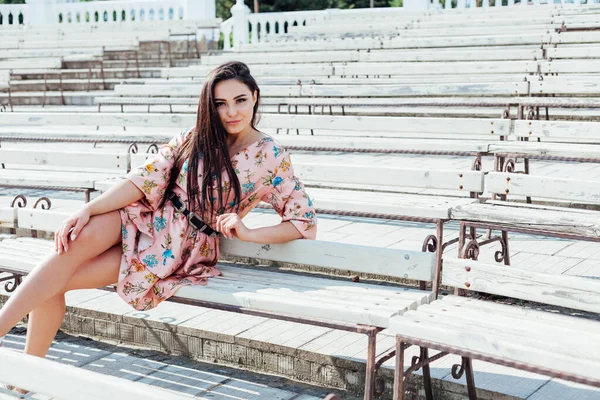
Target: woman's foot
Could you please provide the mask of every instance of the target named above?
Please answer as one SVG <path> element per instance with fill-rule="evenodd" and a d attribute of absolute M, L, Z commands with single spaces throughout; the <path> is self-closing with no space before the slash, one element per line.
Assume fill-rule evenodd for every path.
<path fill-rule="evenodd" d="M 4 389 L 17 392 L 17 393 L 25 395 L 29 393 L 29 391 L 22 389 L 14 387 L 16 386 L 0 383 L 0 388 L 4 388 Z M 2 346 L 3 342 L 5 338 L 5 336 L 0 336 L 0 349 Z"/>

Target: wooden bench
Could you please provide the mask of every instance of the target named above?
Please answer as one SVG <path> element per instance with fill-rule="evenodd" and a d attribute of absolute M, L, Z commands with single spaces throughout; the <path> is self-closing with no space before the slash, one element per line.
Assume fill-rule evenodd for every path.
<path fill-rule="evenodd" d="M 321 326 L 366 334 L 369 342 L 368 350 L 364 399 L 371 399 L 374 387 L 376 358 L 376 334 L 386 327 L 391 316 L 401 314 L 429 301 L 432 292 L 394 286 L 385 286 L 316 277 L 310 277 L 238 267 L 219 265 L 224 276 L 211 279 L 207 286 L 182 288 L 172 300 L 200 306 Z M 222 258 L 239 257 L 312 266 L 331 271 L 348 271 L 432 282 L 435 262 L 434 254 L 317 241 L 299 240 L 284 244 L 267 246 L 224 239 L 221 243 Z M 16 279 L 29 273 L 33 268 L 54 246 L 52 241 L 28 238 L 5 239 L 0 244 L 0 269 L 8 273 L 10 279 Z M 67 214 L 54 213 L 50 210 L 28 209 L 19 209 L 19 225 L 33 229 L 41 229 L 51 232 L 58 227 Z"/>
<path fill-rule="evenodd" d="M 295 85 L 267 85 L 260 91 L 263 98 L 270 97 L 391 97 L 438 96 L 516 96 L 529 94 L 528 82 L 498 82 L 446 83 L 426 83 L 415 85 L 409 83 L 399 84 L 359 85 L 313 85 L 309 84 Z M 202 85 L 196 84 L 188 84 L 160 85 L 147 84 L 143 85 L 115 85 L 115 94 L 122 96 L 151 96 L 190 97 L 197 96 Z"/>
<path fill-rule="evenodd" d="M 151 386 L 137 382 L 87 370 L 82 368 L 53 361 L 0 348 L 0 357 L 3 361 L 0 366 L 0 382 L 29 390 L 39 395 L 43 395 L 64 400 L 74 400 L 84 398 L 91 400 L 106 399 L 106 393 L 110 393 L 113 400 L 123 400 L 135 398 L 140 398 L 156 400 L 178 400 L 182 396 L 155 386 Z M 0 396 L 4 399 L 23 399 L 22 395 L 0 388 Z M 73 385 L 74 381 L 79 382 L 77 386 Z"/>
<path fill-rule="evenodd" d="M 511 120 L 505 119 L 365 117 L 304 115 L 263 114 L 259 126 L 267 133 L 276 135 L 283 145 L 293 149 L 304 149 L 357 151 L 361 149 L 378 152 L 417 153 L 471 155 L 487 152 L 487 145 L 508 136 L 511 128 Z M 12 126 L 15 133 L 19 127 L 56 126 L 74 127 L 81 126 L 95 127 L 97 126 L 134 127 L 144 128 L 157 127 L 184 129 L 195 124 L 195 114 L 81 113 L 70 114 L 69 119 L 59 113 L 4 113 L 0 114 L 0 123 L 6 126 Z M 312 129 L 312 135 L 295 135 L 283 134 L 283 130 L 305 130 L 309 133 Z M 139 133 L 144 140 L 151 139 L 151 135 Z M 66 134 L 62 137 L 75 137 L 79 134 Z M 39 136 L 43 136 L 45 131 L 42 127 L 39 132 Z M 109 135 L 112 141 L 117 135 Z M 103 137 L 99 134 L 98 141 Z M 94 140 L 91 134 L 89 140 Z"/>
<path fill-rule="evenodd" d="M 558 315 L 554 312 L 537 311 L 517 305 L 509 305 L 454 295 L 449 295 L 407 312 L 400 317 L 390 317 L 389 330 L 396 334 L 396 362 L 394 384 L 394 399 L 403 400 L 408 391 L 415 393 L 416 389 L 408 387 L 408 380 L 413 371 L 423 368 L 426 398 L 433 399 L 429 362 L 447 354 L 461 355 L 462 362 L 452 367 L 454 378 L 459 379 L 465 375 L 470 400 L 477 398 L 472 365 L 473 359 L 489 362 L 588 385 L 600 388 L 600 354 L 597 350 L 596 338 L 600 336 L 600 322 L 569 315 Z M 471 260 L 444 258 L 442 284 L 462 290 L 480 292 L 576 310 L 600 313 L 600 303 L 597 298 L 600 291 L 600 281 L 583 277 L 547 274 L 522 270 L 515 266 L 510 267 Z M 405 372 L 405 350 L 412 345 L 419 346 L 421 350 L 419 359 Z M 432 358 L 429 354 L 430 350 L 441 351 Z"/>
<path fill-rule="evenodd" d="M 0 186 L 16 188 L 37 188 L 41 189 L 75 191 L 84 193 L 86 202 L 90 200 L 90 192 L 95 190 L 95 181 L 121 175 L 129 171 L 129 155 L 125 153 L 110 153 L 90 152 L 84 153 L 73 151 L 47 151 L 4 149 L 0 149 L 0 163 L 2 174 L 0 174 Z"/>

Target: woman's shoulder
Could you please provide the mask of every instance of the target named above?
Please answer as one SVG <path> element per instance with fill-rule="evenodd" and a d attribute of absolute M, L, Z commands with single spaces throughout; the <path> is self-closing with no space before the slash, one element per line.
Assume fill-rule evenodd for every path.
<path fill-rule="evenodd" d="M 261 132 L 263 136 L 256 145 L 259 147 L 261 147 L 263 152 L 272 153 L 276 159 L 284 157 L 287 153 L 287 150 L 275 139 L 271 136 Z"/>

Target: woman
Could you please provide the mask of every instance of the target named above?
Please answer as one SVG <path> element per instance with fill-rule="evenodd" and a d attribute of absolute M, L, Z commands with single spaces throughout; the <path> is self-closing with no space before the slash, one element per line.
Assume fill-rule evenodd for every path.
<path fill-rule="evenodd" d="M 62 322 L 65 312 L 65 292 L 76 289 L 97 288 L 117 283 L 117 293 L 136 310 L 148 310 L 170 297 L 183 285 L 207 285 L 210 278 L 221 274 L 215 266 L 219 257 L 219 232 L 224 238 L 267 244 L 280 243 L 302 238 L 314 239 L 316 235 L 316 219 L 311 200 L 305 192 L 303 184 L 294 176 L 289 154 L 274 140 L 256 129 L 260 91 L 247 66 L 239 62 L 229 62 L 218 67 L 209 74 L 201 92 L 196 126 L 177 135 L 143 166 L 131 171 L 125 179 L 75 213 L 65 221 L 55 234 L 55 251 L 37 266 L 0 311 L 0 339 L 29 312 L 29 318 L 25 353 L 41 357 L 45 356 Z M 241 219 L 261 201 L 269 202 L 282 217 L 282 222 L 275 226 L 253 229 L 247 228 Z"/>

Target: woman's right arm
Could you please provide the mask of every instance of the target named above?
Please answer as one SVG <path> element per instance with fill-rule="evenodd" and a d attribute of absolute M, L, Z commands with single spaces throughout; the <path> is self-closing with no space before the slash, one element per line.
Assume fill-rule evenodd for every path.
<path fill-rule="evenodd" d="M 144 193 L 134 184 L 128 179 L 124 179 L 114 185 L 100 196 L 85 205 L 84 208 L 88 209 L 91 216 L 97 215 L 120 209 L 145 197 Z"/>
<path fill-rule="evenodd" d="M 64 221 L 62 225 L 55 233 L 55 250 L 59 255 L 69 250 L 69 240 L 75 240 L 77 236 L 89 221 L 92 216 L 106 213 L 120 209 L 143 198 L 144 194 L 139 188 L 128 179 L 123 179 L 109 189 L 97 198 L 86 204 Z"/>

